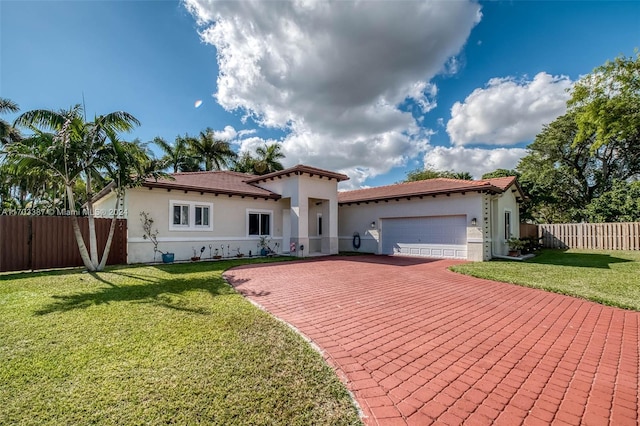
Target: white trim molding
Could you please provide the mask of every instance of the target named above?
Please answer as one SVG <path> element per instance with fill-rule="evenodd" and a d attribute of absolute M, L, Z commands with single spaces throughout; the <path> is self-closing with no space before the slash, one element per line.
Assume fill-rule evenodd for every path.
<path fill-rule="evenodd" d="M 258 239 L 252 236 L 253 237 L 157 237 L 158 242 L 210 242 L 210 243 L 222 241 L 255 241 Z M 141 243 L 150 242 L 149 240 L 141 237 L 131 237 L 126 241 L 133 243 Z M 282 240 L 282 237 L 270 237 L 269 240 Z"/>

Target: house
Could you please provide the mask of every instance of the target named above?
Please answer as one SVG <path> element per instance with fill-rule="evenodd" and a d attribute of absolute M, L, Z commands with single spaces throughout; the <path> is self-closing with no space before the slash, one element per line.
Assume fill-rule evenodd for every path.
<path fill-rule="evenodd" d="M 511 237 L 519 237 L 519 203 L 525 197 L 514 176 L 486 180 L 474 181 L 440 178 L 344 192 L 339 193 L 339 214 L 340 250 L 350 250 L 356 239 L 350 233 L 357 233 L 362 251 L 391 255 L 399 254 L 404 255 L 462 259 L 477 261 L 489 260 L 496 255 L 506 255 L 508 251 L 507 240 Z"/>
<path fill-rule="evenodd" d="M 273 251 L 300 256 L 336 254 L 340 251 L 357 251 L 381 254 L 422 256 L 464 259 L 479 261 L 507 253 L 506 239 L 519 235 L 518 203 L 525 197 L 514 177 L 475 181 L 437 179 L 343 192 L 338 192 L 338 183 L 349 179 L 347 175 L 303 165 L 298 165 L 284 170 L 261 176 L 225 171 L 198 172 L 173 174 L 173 179 L 147 180 L 141 186 L 127 190 L 123 205 L 128 221 L 128 263 L 148 262 L 154 259 L 153 245 L 144 237 L 140 213 L 144 211 L 154 219 L 153 228 L 158 230 L 159 250 L 174 252 L 176 260 L 187 260 L 204 247 L 203 257 L 209 257 L 217 251 L 224 256 L 256 254 L 260 253 L 260 238 L 266 237 Z M 95 197 L 96 213 L 113 210 L 116 195 L 107 188 Z"/>

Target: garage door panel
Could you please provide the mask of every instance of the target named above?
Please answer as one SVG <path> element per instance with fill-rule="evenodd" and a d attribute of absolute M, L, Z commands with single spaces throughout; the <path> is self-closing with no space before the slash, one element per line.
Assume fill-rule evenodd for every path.
<path fill-rule="evenodd" d="M 467 252 L 466 241 L 466 216 L 435 216 L 431 217 L 399 218 L 382 219 L 382 253 L 391 255 L 396 254 L 404 255 L 449 258 L 459 258 L 466 259 Z"/>

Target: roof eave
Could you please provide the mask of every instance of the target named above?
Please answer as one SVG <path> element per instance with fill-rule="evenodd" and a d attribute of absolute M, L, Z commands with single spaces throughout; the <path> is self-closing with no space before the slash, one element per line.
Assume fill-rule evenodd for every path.
<path fill-rule="evenodd" d="M 279 200 L 282 197 L 278 194 L 273 193 L 265 194 L 258 194 L 250 192 L 238 191 L 233 191 L 217 188 L 208 188 L 186 185 L 181 185 L 173 183 L 155 182 L 145 182 L 141 185 L 148 188 L 155 188 L 171 190 L 178 190 L 214 194 L 255 198 Z"/>
<path fill-rule="evenodd" d="M 503 191 L 499 188 L 492 185 L 483 186 L 469 187 L 445 190 L 427 191 L 417 193 L 405 194 L 400 194 L 376 197 L 365 197 L 358 199 L 342 201 L 338 201 L 338 205 L 361 203 L 366 202 L 370 202 L 411 198 L 430 196 L 444 195 L 457 193 L 476 192 L 502 193 Z"/>
<path fill-rule="evenodd" d="M 250 184 L 264 182 L 285 176 L 289 177 L 292 175 L 299 176 L 305 174 L 307 174 L 311 176 L 325 177 L 329 179 L 329 180 L 334 179 L 338 182 L 349 180 L 350 178 L 343 174 L 314 168 L 307 166 L 299 165 L 290 168 L 255 177 L 247 180 L 245 182 Z"/>

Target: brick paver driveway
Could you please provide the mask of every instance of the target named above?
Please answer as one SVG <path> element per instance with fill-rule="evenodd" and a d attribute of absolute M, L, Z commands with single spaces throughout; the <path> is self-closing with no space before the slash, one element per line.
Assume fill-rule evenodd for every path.
<path fill-rule="evenodd" d="M 323 258 L 309 261 L 244 267 L 228 271 L 226 277 L 238 290 L 276 316 L 291 324 L 316 343 L 359 402 L 367 424 L 429 424 L 436 421 L 445 424 L 592 424 L 637 425 L 639 417 L 638 386 L 640 313 L 608 307 L 552 293 L 458 275 L 445 269 L 454 261 L 372 256 Z"/>

